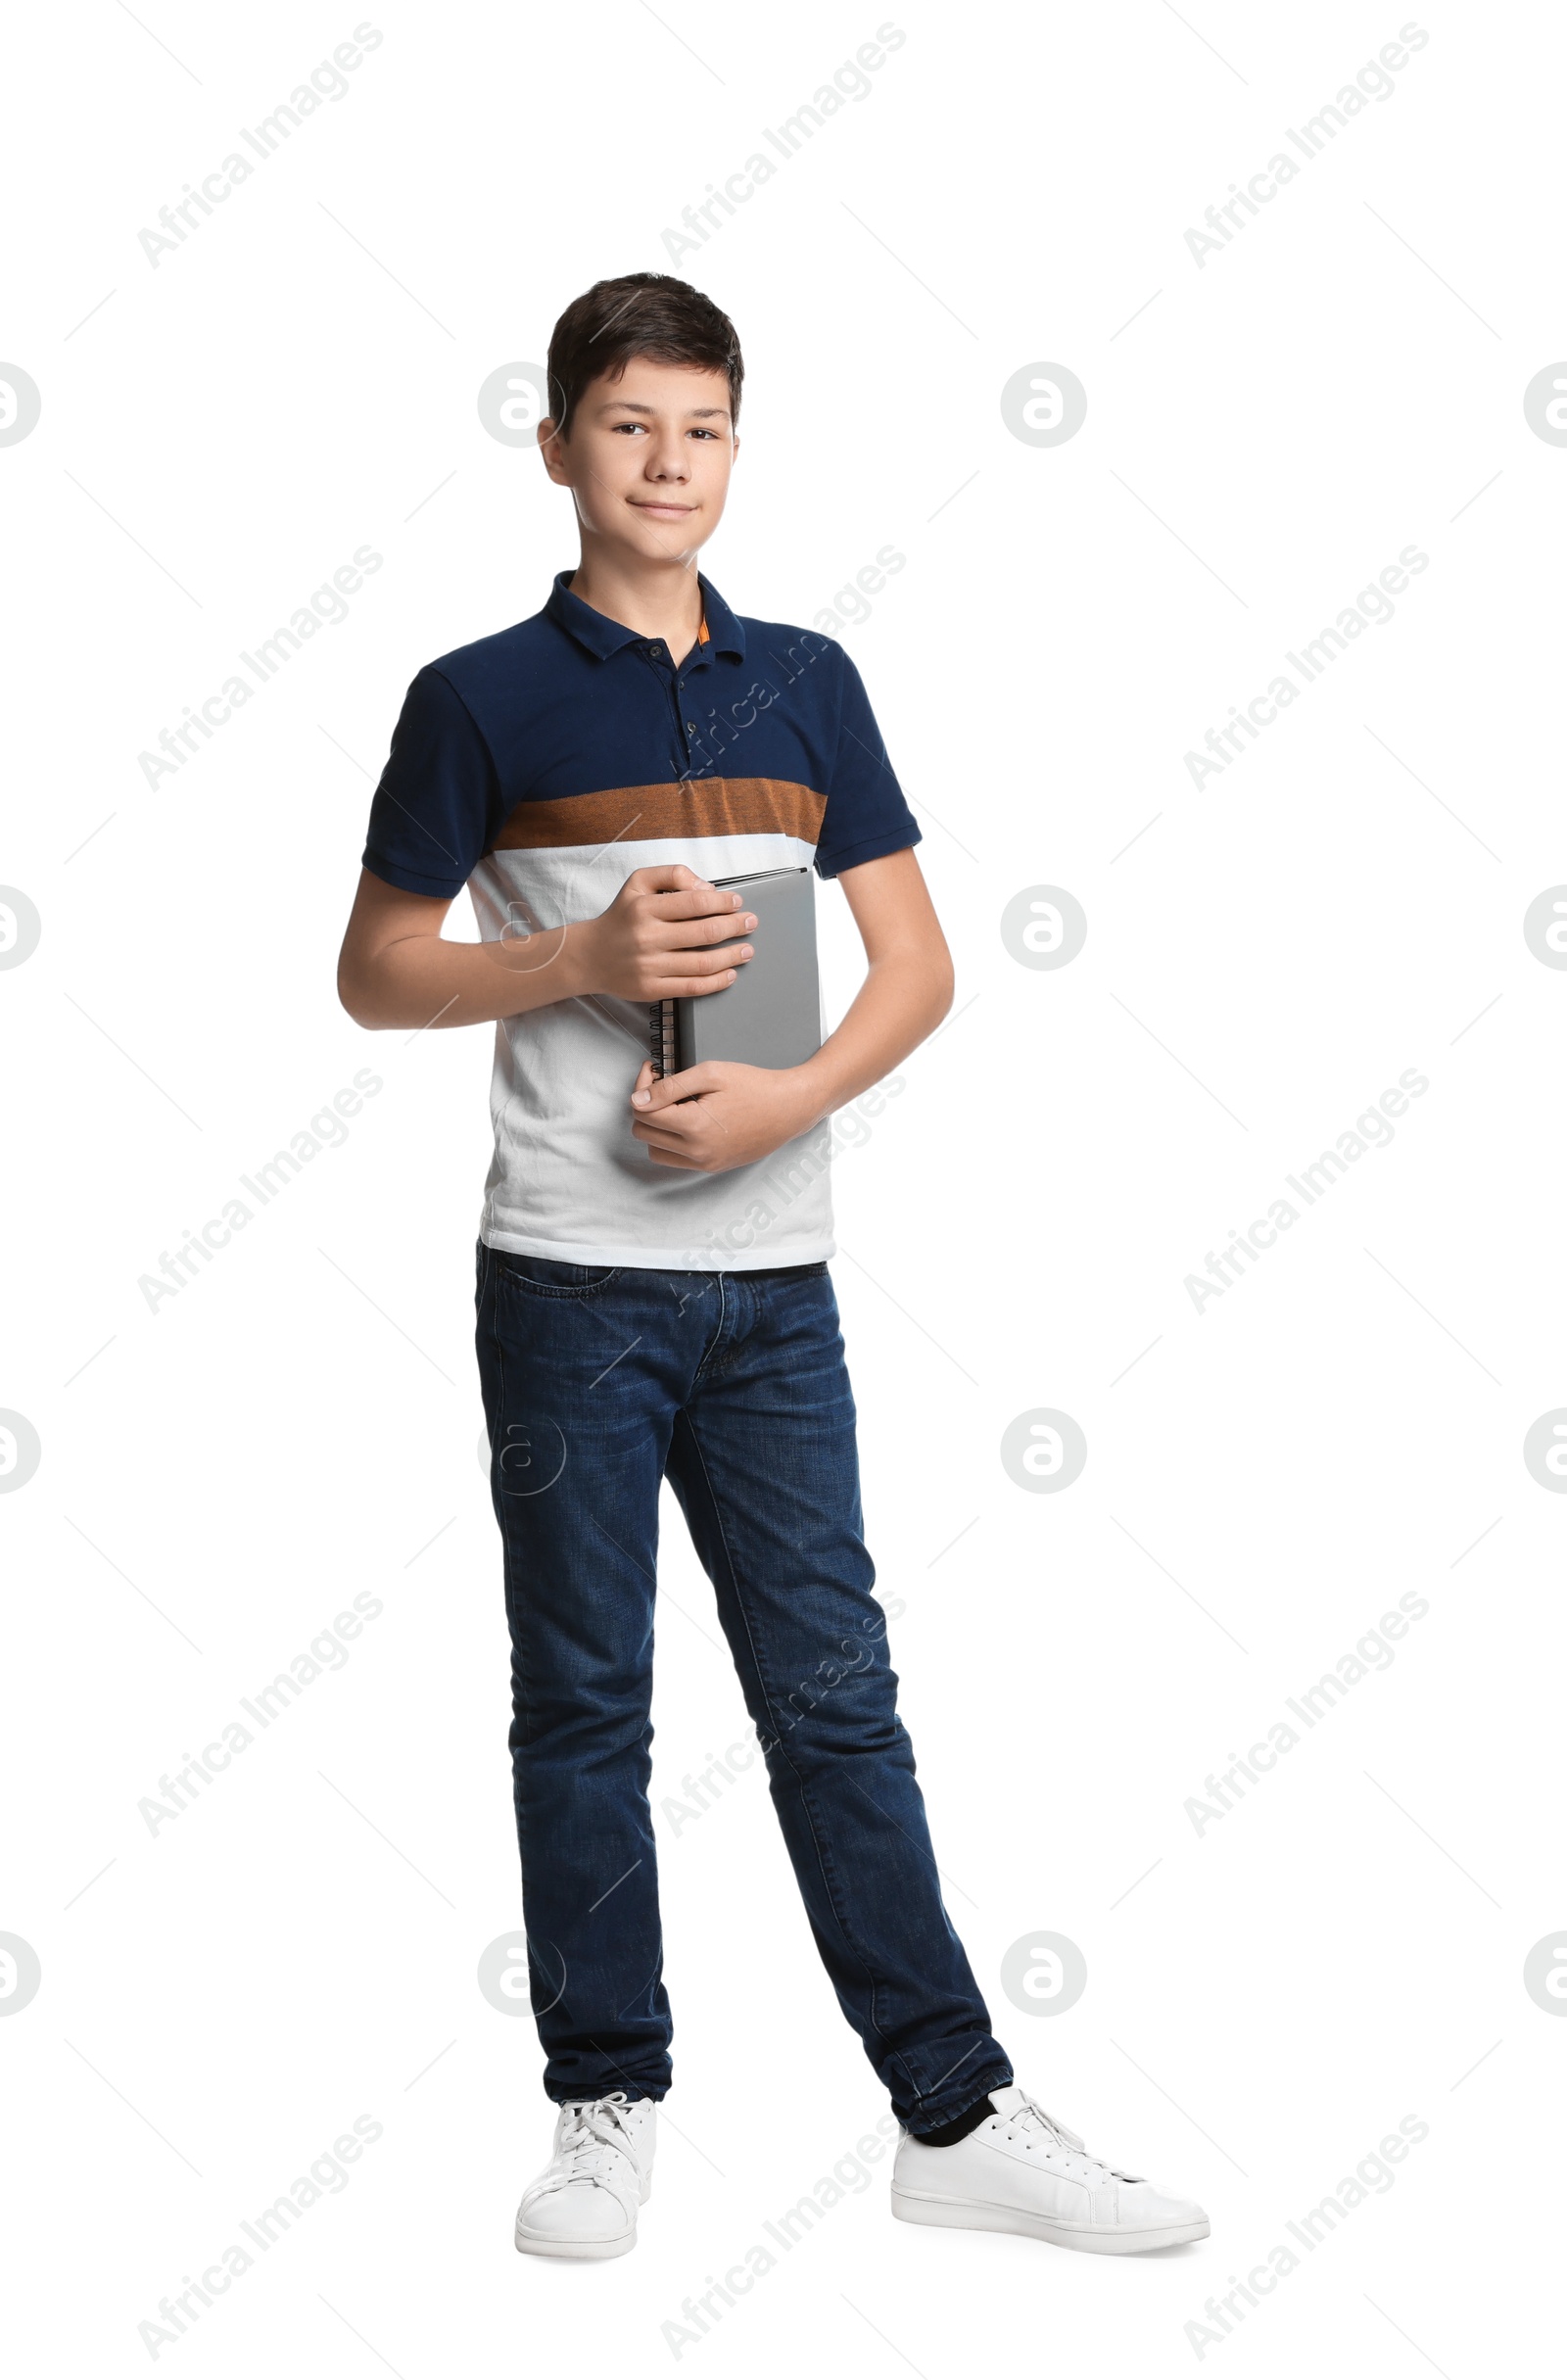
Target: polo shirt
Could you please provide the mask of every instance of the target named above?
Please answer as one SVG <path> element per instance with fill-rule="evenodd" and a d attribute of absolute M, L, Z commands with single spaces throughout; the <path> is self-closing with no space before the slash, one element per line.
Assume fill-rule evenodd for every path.
<path fill-rule="evenodd" d="M 559 573 L 540 613 L 427 665 L 409 687 L 372 804 L 363 867 L 399 889 L 449 900 L 467 885 L 483 939 L 516 939 L 603 913 L 635 869 L 681 862 L 707 880 L 794 865 L 828 878 L 917 843 L 921 834 L 888 761 L 861 678 L 842 646 L 817 632 L 736 616 L 702 577 L 704 636 L 677 667 L 665 645 L 589 607 Z M 657 1165 L 632 1133 L 631 1090 L 647 1048 L 646 1005 L 594 995 L 555 1002 L 498 1023 L 491 1104 L 496 1138 L 479 1229 L 493 1248 L 583 1264 L 702 1271 L 814 1262 L 833 1254 L 827 1128 L 813 1129 L 755 1165 L 710 1175 Z"/>

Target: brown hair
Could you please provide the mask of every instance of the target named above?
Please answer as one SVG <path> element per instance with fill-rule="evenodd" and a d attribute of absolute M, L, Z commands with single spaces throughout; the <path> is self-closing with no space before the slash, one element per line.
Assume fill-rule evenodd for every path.
<path fill-rule="evenodd" d="M 738 340 L 730 318 L 706 296 L 672 275 L 639 272 L 597 282 L 565 309 L 553 329 L 547 357 L 548 406 L 558 436 L 566 436 L 577 405 L 590 382 L 596 377 L 618 378 L 633 357 L 643 355 L 656 361 L 725 371 L 729 380 L 732 423 L 737 423 L 743 369 Z"/>

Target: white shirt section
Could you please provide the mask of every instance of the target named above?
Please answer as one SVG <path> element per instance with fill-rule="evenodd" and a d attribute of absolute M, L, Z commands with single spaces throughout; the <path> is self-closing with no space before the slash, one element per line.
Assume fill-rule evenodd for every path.
<path fill-rule="evenodd" d="M 561 1001 L 498 1023 L 491 1101 L 497 1145 L 486 1188 L 480 1235 L 491 1248 L 571 1263 L 707 1272 L 817 1262 L 833 1255 L 827 1126 L 819 1126 L 755 1166 L 710 1175 L 658 1166 L 633 1134 L 630 1096 L 648 1044 L 646 1005 L 595 997 Z M 468 882 L 483 940 L 516 943 L 535 930 L 602 914 L 632 872 L 644 866 L 683 864 L 709 880 L 811 863 L 815 848 L 787 834 L 770 833 L 533 850 L 499 848 L 483 859 Z"/>

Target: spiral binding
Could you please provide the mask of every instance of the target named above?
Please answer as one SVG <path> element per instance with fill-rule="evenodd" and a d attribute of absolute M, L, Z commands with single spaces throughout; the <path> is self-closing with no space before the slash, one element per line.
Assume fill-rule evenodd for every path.
<path fill-rule="evenodd" d="M 648 1014 L 649 1054 L 655 1072 L 662 1077 L 677 1072 L 675 1002 L 671 999 L 650 1004 Z"/>

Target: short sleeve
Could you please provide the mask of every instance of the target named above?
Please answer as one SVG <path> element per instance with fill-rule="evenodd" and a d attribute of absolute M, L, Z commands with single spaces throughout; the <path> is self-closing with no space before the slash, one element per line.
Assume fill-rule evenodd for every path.
<path fill-rule="evenodd" d="M 489 748 L 460 697 L 440 671 L 427 666 L 411 683 L 393 736 L 390 754 L 372 801 L 363 867 L 390 884 L 407 892 L 449 899 L 461 890 L 499 828 L 499 782 Z"/>
<path fill-rule="evenodd" d="M 827 792 L 827 808 L 814 865 L 822 878 L 832 878 L 849 869 L 919 843 L 922 834 L 890 764 L 864 685 L 852 660 L 840 648 L 842 677 L 836 748 Z"/>

